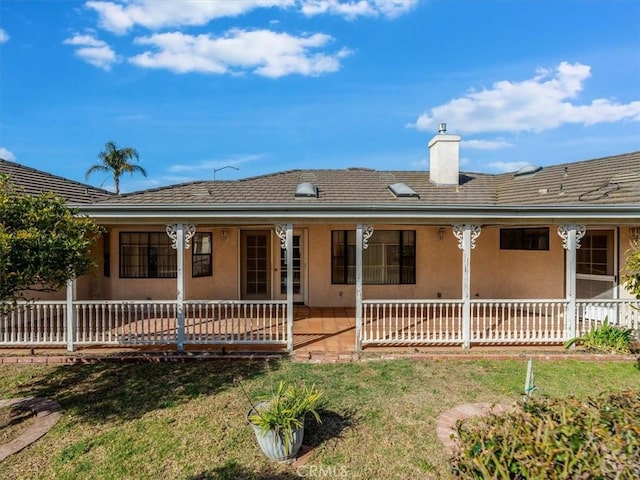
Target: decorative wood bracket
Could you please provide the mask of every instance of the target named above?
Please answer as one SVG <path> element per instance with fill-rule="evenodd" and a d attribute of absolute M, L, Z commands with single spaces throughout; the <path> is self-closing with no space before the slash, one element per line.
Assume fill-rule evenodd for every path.
<path fill-rule="evenodd" d="M 586 233 L 586 225 L 573 225 L 569 224 L 567 225 L 559 225 L 557 230 L 558 234 L 563 240 L 563 249 L 569 249 L 568 241 L 569 235 L 569 231 L 574 227 L 576 231 L 576 249 L 579 249 L 581 246 L 580 241 Z"/>
<path fill-rule="evenodd" d="M 368 247 L 368 242 L 374 232 L 374 229 L 372 225 L 364 225 L 363 228 L 363 237 L 362 244 L 363 250 L 367 249 Z"/>
<path fill-rule="evenodd" d="M 281 242 L 281 249 L 285 251 L 286 251 L 286 225 L 279 224 L 275 226 L 275 232 Z"/>
<path fill-rule="evenodd" d="M 476 240 L 481 232 L 481 227 L 478 225 L 462 224 L 458 224 L 453 226 L 453 232 L 454 236 L 458 239 L 458 248 L 462 250 L 464 249 L 463 240 L 463 234 L 465 229 L 470 229 L 471 237 L 471 249 L 475 249 L 476 245 Z"/>
<path fill-rule="evenodd" d="M 189 250 L 190 246 L 190 242 L 191 238 L 195 235 L 196 231 L 196 227 L 192 224 L 184 225 L 184 248 Z M 170 237 L 172 241 L 171 245 L 173 249 L 177 249 L 177 224 L 170 224 L 166 226 L 166 234 Z"/>

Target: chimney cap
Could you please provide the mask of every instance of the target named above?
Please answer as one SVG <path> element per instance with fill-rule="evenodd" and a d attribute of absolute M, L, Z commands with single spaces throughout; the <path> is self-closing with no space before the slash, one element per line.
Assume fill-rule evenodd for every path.
<path fill-rule="evenodd" d="M 439 124 L 439 128 L 438 132 L 439 134 L 443 134 L 446 133 L 447 126 L 445 122 Z"/>

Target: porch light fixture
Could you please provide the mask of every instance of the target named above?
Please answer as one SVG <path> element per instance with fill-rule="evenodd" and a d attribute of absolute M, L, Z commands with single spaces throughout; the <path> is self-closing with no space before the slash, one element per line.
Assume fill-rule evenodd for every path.
<path fill-rule="evenodd" d="M 640 227 L 630 227 L 629 229 L 629 233 L 632 240 L 637 241 L 637 242 L 640 241 Z"/>
<path fill-rule="evenodd" d="M 441 242 L 444 238 L 445 234 L 445 228 L 441 227 L 438 231 L 438 238 Z"/>
<path fill-rule="evenodd" d="M 226 241 L 228 236 L 228 230 L 226 228 L 222 228 L 224 229 L 221 229 L 221 235 L 222 239 Z"/>

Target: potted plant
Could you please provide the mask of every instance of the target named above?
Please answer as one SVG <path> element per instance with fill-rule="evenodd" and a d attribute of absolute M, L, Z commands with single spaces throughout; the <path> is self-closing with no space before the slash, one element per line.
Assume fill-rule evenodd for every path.
<path fill-rule="evenodd" d="M 314 385 L 308 386 L 304 382 L 295 384 L 288 383 L 281 381 L 275 391 L 270 394 L 259 397 L 257 403 L 253 404 L 247 415 L 248 422 L 252 426 L 261 449 L 270 459 L 278 461 L 286 461 L 295 457 L 302 444 L 304 432 L 304 421 L 307 413 L 312 414 L 316 421 L 320 423 L 320 417 L 316 409 L 322 394 Z"/>

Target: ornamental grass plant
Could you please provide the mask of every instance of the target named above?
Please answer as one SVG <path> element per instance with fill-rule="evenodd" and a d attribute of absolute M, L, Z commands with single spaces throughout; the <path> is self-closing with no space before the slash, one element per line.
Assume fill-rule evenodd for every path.
<path fill-rule="evenodd" d="M 571 339 L 565 343 L 565 349 L 575 345 L 582 345 L 587 351 L 608 354 L 612 353 L 623 354 L 629 354 L 631 344 L 634 340 L 634 330 L 632 329 L 610 324 L 607 317 L 601 325 L 593 329 L 588 333 L 582 336 Z"/>
<path fill-rule="evenodd" d="M 306 414 L 310 413 L 317 422 L 322 423 L 317 408 L 323 393 L 313 385 L 308 385 L 304 382 L 294 383 L 287 383 L 281 380 L 273 392 L 257 397 L 258 403 L 252 403 L 252 408 L 248 417 L 248 421 L 259 428 L 263 435 L 273 432 L 277 436 L 283 438 L 287 455 L 291 450 L 295 429 L 302 428 Z"/>

